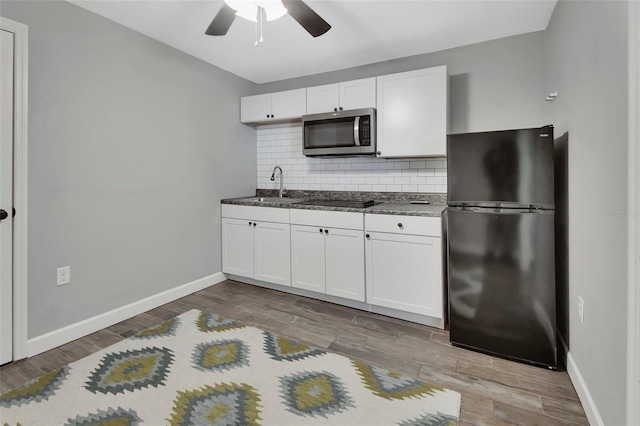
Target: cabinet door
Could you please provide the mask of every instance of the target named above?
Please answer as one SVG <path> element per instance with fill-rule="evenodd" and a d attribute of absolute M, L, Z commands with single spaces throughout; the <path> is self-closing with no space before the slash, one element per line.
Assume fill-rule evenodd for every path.
<path fill-rule="evenodd" d="M 290 225 L 288 224 L 265 222 L 258 222 L 254 230 L 254 235 L 255 279 L 282 285 L 291 286 L 291 281 L 290 276 L 291 272 L 290 263 Z"/>
<path fill-rule="evenodd" d="M 298 288 L 325 293 L 325 240 L 324 233 L 320 231 L 321 227 L 295 225 L 291 225 L 292 279 L 292 286 Z"/>
<path fill-rule="evenodd" d="M 442 246 L 440 238 L 410 235 L 404 235 L 368 232 L 369 236 L 365 241 L 367 302 L 371 304 L 430 316 L 436 318 L 443 318 L 443 312 Z"/>
<path fill-rule="evenodd" d="M 303 89 L 290 90 L 288 91 L 272 93 L 271 106 L 271 112 L 274 120 L 292 118 L 299 118 L 306 113 L 306 89 L 302 88 Z"/>
<path fill-rule="evenodd" d="M 339 84 L 331 84 L 327 85 L 306 88 L 306 113 L 311 114 L 327 112 L 333 111 L 340 106 L 340 101 L 339 94 L 340 96 Z"/>
<path fill-rule="evenodd" d="M 222 268 L 223 272 L 240 276 L 254 278 L 254 255 L 253 248 L 254 244 L 253 237 L 254 233 L 252 224 L 247 220 L 240 219 L 222 218 Z"/>
<path fill-rule="evenodd" d="M 364 302 L 365 298 L 365 278 L 364 273 L 365 269 L 364 258 L 364 234 L 362 230 L 353 230 L 329 228 L 325 238 L 326 268 L 326 294 Z"/>
<path fill-rule="evenodd" d="M 367 78 L 340 83 L 340 102 L 339 106 L 346 110 L 366 108 L 376 107 L 376 78 Z"/>
<path fill-rule="evenodd" d="M 250 96 L 241 98 L 241 123 L 247 123 L 265 121 L 270 120 L 271 110 L 271 104 L 272 98 L 271 94 L 264 94 L 262 95 Z"/>
<path fill-rule="evenodd" d="M 446 66 L 426 69 L 377 77 L 377 142 L 381 157 L 446 156 L 446 138 L 448 131 L 448 80 Z"/>

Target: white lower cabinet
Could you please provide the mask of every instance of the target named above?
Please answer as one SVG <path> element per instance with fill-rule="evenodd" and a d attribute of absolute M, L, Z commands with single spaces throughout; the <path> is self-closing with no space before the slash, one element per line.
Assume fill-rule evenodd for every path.
<path fill-rule="evenodd" d="M 290 226 L 288 222 L 288 209 L 282 209 L 227 205 L 223 205 L 222 232 L 222 270 L 226 273 L 287 286 L 291 286 L 290 235 Z M 227 215 L 236 217 L 223 217 Z M 274 222 L 278 220 L 283 222 Z"/>
<path fill-rule="evenodd" d="M 247 277 L 254 277 L 254 233 L 252 225 L 247 220 L 227 218 L 222 218 L 222 270 L 226 273 Z"/>
<path fill-rule="evenodd" d="M 365 302 L 364 254 L 363 245 L 362 213 L 325 212 L 306 210 L 291 210 L 291 220 L 292 286 L 298 288 L 327 294 L 348 299 Z M 348 227 L 360 229 L 344 229 Z"/>
<path fill-rule="evenodd" d="M 443 318 L 443 266 L 440 218 L 373 215 L 365 215 L 365 248 L 367 303 L 374 305 L 425 315 L 436 318 Z"/>
<path fill-rule="evenodd" d="M 366 303 L 375 311 L 376 307 L 427 316 L 439 320 L 444 320 L 442 227 L 440 217 L 388 215 L 230 205 L 222 204 L 222 268 L 225 273 L 342 298 Z"/>

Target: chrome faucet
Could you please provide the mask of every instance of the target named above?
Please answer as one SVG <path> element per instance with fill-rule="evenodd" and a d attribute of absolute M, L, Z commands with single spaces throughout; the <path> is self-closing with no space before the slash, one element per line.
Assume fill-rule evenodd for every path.
<path fill-rule="evenodd" d="M 279 170 L 280 174 L 279 175 L 280 179 L 279 182 L 279 197 L 282 198 L 283 196 L 283 172 L 280 166 L 276 165 L 273 170 L 270 180 L 273 181 L 275 180 L 275 176 L 276 170 Z"/>

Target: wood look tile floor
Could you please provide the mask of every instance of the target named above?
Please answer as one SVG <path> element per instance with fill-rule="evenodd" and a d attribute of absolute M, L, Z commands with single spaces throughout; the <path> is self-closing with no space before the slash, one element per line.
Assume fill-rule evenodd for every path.
<path fill-rule="evenodd" d="M 402 373 L 460 392 L 462 396 L 460 425 L 544 425 L 589 424 L 567 373 L 563 371 L 551 371 L 505 360 L 450 346 L 448 332 L 408 322 L 302 297 L 231 281 L 226 281 L 219 284 L 137 316 L 39 355 L 0 367 L 0 392 L 5 392 L 31 379 L 111 345 L 142 330 L 194 308 L 240 320 L 247 324 L 288 336 L 304 342 Z"/>

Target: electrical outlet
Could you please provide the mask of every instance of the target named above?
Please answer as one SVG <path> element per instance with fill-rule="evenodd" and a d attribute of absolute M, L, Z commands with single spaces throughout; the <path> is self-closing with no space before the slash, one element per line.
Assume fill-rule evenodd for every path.
<path fill-rule="evenodd" d="M 578 299 L 578 313 L 580 320 L 581 323 L 584 323 L 584 300 L 583 298 L 579 296 Z"/>
<path fill-rule="evenodd" d="M 59 286 L 70 283 L 70 266 L 67 266 L 63 267 L 57 268 L 57 286 Z"/>

